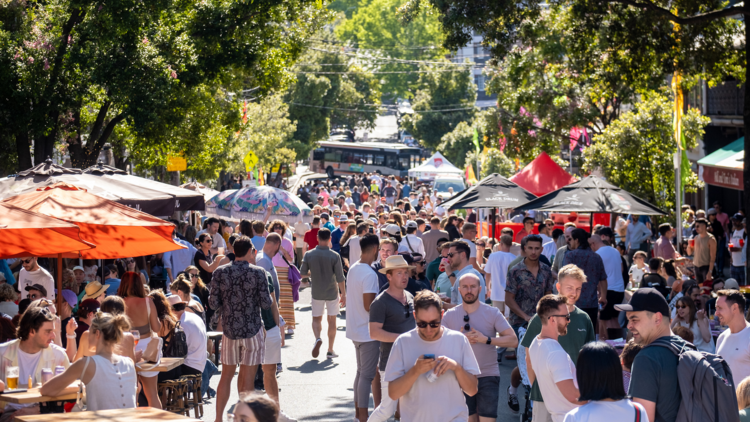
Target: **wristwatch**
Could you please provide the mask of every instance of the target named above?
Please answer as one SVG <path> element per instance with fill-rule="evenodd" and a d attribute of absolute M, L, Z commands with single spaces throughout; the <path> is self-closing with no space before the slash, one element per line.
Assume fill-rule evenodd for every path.
<path fill-rule="evenodd" d="M 486 339 L 486 344 L 489 345 L 491 344 L 491 340 L 492 338 L 488 336 L 487 341 Z"/>

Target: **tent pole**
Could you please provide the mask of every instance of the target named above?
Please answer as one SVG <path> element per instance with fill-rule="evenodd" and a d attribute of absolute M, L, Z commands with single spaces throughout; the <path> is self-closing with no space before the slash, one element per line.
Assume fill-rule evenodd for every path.
<path fill-rule="evenodd" d="M 62 254 L 58 254 L 57 261 L 57 285 L 56 304 L 57 310 L 62 309 Z"/>
<path fill-rule="evenodd" d="M 496 229 L 495 220 L 496 208 L 492 207 L 490 215 L 491 233 L 491 237 L 494 241 L 495 239 Z"/>
<path fill-rule="evenodd" d="M 590 235 L 593 235 L 594 219 L 594 215 L 593 211 L 590 215 Z"/>

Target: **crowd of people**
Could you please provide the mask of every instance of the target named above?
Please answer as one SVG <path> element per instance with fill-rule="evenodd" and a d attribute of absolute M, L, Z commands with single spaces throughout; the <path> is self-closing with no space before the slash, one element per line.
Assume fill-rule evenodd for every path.
<path fill-rule="evenodd" d="M 582 224 L 539 213 L 511 212 L 495 239 L 478 232 L 479 215 L 472 210 L 449 210 L 432 189 L 372 173 L 305 183 L 295 193 L 312 208 L 311 222 L 278 220 L 229 222 L 211 216 L 195 226 L 175 220 L 174 240 L 186 248 L 158 255 L 105 261 L 65 262 L 61 309 L 54 306 L 57 293 L 47 260 L 33 256 L 0 262 L 0 342 L 0 376 L 6 387 L 8 368 L 16 368 L 18 386 L 39 385 L 45 369 L 65 368 L 41 386 L 44 395 L 54 395 L 79 378 L 87 387 L 88 410 L 162 405 L 157 383 L 200 373 L 205 395 L 215 395 L 216 421 L 223 422 L 237 368 L 239 400 L 232 412 L 239 420 L 294 420 L 280 409 L 276 374 L 282 370 L 281 351 L 286 337 L 301 329 L 294 315 L 300 289 L 310 288 L 313 342 L 308 352 L 314 358 L 336 359 L 341 347 L 354 347 L 357 369 L 353 377 L 353 402 L 357 421 L 385 421 L 395 416 L 404 421 L 494 421 L 503 402 L 523 420 L 565 422 L 601 420 L 674 422 L 689 405 L 707 400 L 700 384 L 687 385 L 681 374 L 701 360 L 718 365 L 713 373 L 723 381 L 712 395 L 720 419 L 688 420 L 750 420 L 750 333 L 745 296 L 744 213 L 729 218 L 716 203 L 709 211 L 686 209 L 681 243 L 675 242 L 675 230 L 668 222 L 655 227 L 648 216 L 618 216 L 614 227 L 596 226 L 591 234 Z M 47 403 L 6 406 L 0 421 L 24 414 L 62 412 L 67 404 Z M 173 354 L 184 349 L 184 364 L 168 373 L 135 369 Z M 345 307 L 347 344 L 336 343 L 337 319 Z M 510 386 L 501 391 L 499 363 L 512 362 Z M 216 392 L 209 388 L 217 352 L 222 369 Z M 221 331 L 221 341 L 213 342 L 207 336 L 208 331 Z M 525 408 L 521 410 L 519 394 L 525 395 Z"/>

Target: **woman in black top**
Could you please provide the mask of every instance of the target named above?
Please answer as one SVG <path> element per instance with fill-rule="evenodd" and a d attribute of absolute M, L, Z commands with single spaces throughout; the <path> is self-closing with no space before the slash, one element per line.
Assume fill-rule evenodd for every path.
<path fill-rule="evenodd" d="M 212 244 L 212 237 L 207 233 L 202 233 L 198 239 L 198 249 L 195 254 L 194 259 L 195 265 L 198 269 L 200 276 L 204 283 L 210 283 L 214 270 L 219 266 L 224 255 L 212 255 L 210 251 Z"/>
<path fill-rule="evenodd" d="M 449 235 L 449 240 L 452 241 L 458 239 L 462 237 L 457 228 L 455 224 L 457 219 L 455 215 L 449 217 L 445 227 L 445 231 L 447 231 Z"/>

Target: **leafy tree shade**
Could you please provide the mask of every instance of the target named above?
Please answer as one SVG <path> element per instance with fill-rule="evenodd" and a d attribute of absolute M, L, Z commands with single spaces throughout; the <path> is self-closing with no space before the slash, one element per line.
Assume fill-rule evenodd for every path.
<path fill-rule="evenodd" d="M 489 108 L 477 112 L 474 116 L 473 120 L 460 122 L 456 126 L 454 130 L 442 136 L 441 141 L 437 148 L 448 160 L 458 167 L 464 168 L 466 163 L 472 162 L 472 167 L 476 169 L 476 147 L 473 141 L 475 128 L 481 149 L 494 146 L 492 139 L 497 136 L 497 110 L 493 108 Z"/>
<path fill-rule="evenodd" d="M 36 162 L 51 154 L 55 143 L 61 140 L 67 143 L 74 166 L 85 167 L 95 161 L 102 147 L 122 123 L 127 122 L 133 135 L 147 143 L 164 141 L 194 113 L 189 112 L 197 91 L 215 91 L 218 86 L 230 91 L 257 86 L 259 96 L 283 84 L 290 75 L 283 70 L 300 55 L 302 43 L 330 14 L 319 0 L 294 0 L 282 2 L 270 0 L 220 0 L 172 2 L 160 0 L 145 2 L 134 0 L 86 1 L 52 0 L 44 3 L 23 1 L 4 2 L 0 8 L 0 139 L 16 146 L 19 168 L 30 167 L 32 160 L 30 148 L 33 141 Z"/>
<path fill-rule="evenodd" d="M 459 72 L 441 72 L 440 69 L 422 67 L 426 72 L 420 74 L 415 98 L 412 102 L 412 107 L 415 113 L 404 117 L 403 122 L 404 127 L 424 146 L 434 150 L 441 144 L 443 136 L 456 129 L 459 123 L 471 121 L 475 115 L 476 87 L 473 82 L 470 70 Z M 466 151 L 459 154 L 461 162 Z"/>
<path fill-rule="evenodd" d="M 289 115 L 291 120 L 296 121 L 296 130 L 289 146 L 297 152 L 297 157 L 306 157 L 316 143 L 327 138 L 331 127 L 364 128 L 374 128 L 377 111 L 381 96 L 379 83 L 375 76 L 358 65 L 348 56 L 339 51 L 327 52 L 320 49 L 308 49 L 300 59 L 297 78 L 284 95 L 284 101 L 289 104 Z M 316 33 L 316 38 L 335 41 L 333 35 L 323 30 Z M 331 74 L 319 72 L 347 72 Z"/>
<path fill-rule="evenodd" d="M 673 210 L 675 198 L 675 174 L 673 166 L 673 159 L 676 148 L 672 128 L 672 112 L 673 102 L 669 97 L 652 93 L 636 106 L 635 110 L 623 114 L 620 119 L 614 121 L 599 135 L 594 138 L 594 143 L 584 151 L 584 171 L 589 172 L 599 170 L 609 182 L 647 200 L 665 210 Z M 695 148 L 704 133 L 703 129 L 711 120 L 692 107 L 684 116 L 683 125 L 687 149 Z M 700 184 L 696 174 L 691 171 L 685 191 L 695 191 Z"/>
<path fill-rule="evenodd" d="M 387 59 L 430 61 L 442 60 L 449 51 L 441 47 L 445 38 L 434 10 L 426 4 L 414 13 L 412 21 L 406 26 L 399 21 L 398 7 L 402 4 L 402 0 L 361 0 L 360 6 L 352 16 L 337 27 L 336 32 L 342 43 L 357 48 L 356 52 L 360 55 L 384 60 L 365 60 L 374 69 L 391 72 L 409 72 L 418 70 L 418 65 L 399 63 Z M 395 97 L 411 98 L 417 88 L 418 73 L 381 74 L 382 91 Z M 336 45 L 328 45 L 329 49 Z"/>

